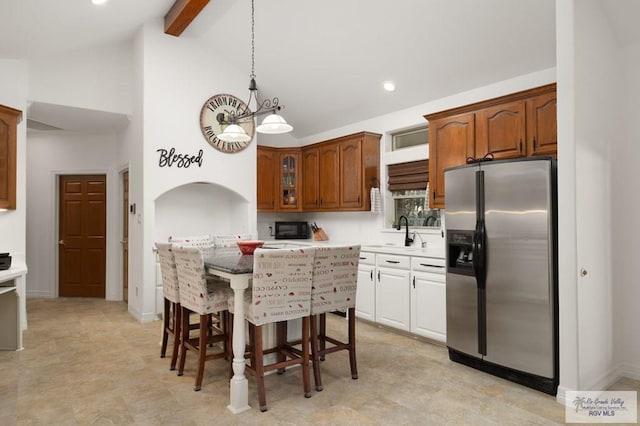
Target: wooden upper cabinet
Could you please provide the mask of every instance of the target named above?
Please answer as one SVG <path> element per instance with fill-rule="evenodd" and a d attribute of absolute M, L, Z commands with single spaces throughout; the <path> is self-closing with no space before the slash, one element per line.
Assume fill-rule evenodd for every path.
<path fill-rule="evenodd" d="M 279 185 L 278 202 L 280 211 L 296 211 L 300 210 L 301 202 L 299 195 L 301 186 L 300 181 L 302 177 L 300 162 L 301 153 L 299 149 L 294 150 L 283 150 L 278 153 L 279 158 L 278 173 Z"/>
<path fill-rule="evenodd" d="M 526 124 L 525 101 L 521 100 L 479 110 L 476 114 L 476 128 L 475 153 L 476 157 L 481 158 L 490 153 L 496 160 L 526 156 Z"/>
<path fill-rule="evenodd" d="M 362 132 L 298 148 L 273 148 L 258 146 L 257 155 L 257 207 L 259 212 L 280 211 L 364 211 L 370 209 L 370 191 L 373 185 L 377 185 L 379 181 L 380 153 L 380 134 Z"/>
<path fill-rule="evenodd" d="M 429 204 L 431 208 L 444 208 L 445 199 L 444 170 L 450 167 L 466 164 L 467 157 L 474 157 L 475 117 L 474 113 L 468 113 L 429 121 L 429 136 L 430 140 L 429 147 Z"/>
<path fill-rule="evenodd" d="M 557 155 L 557 106 L 556 91 L 539 95 L 527 100 L 528 149 L 529 155 Z"/>
<path fill-rule="evenodd" d="M 339 149 L 339 143 L 330 143 L 328 144 L 322 144 L 318 147 L 319 183 L 319 195 L 320 201 L 319 208 L 324 209 L 338 209 L 340 205 L 340 172 Z"/>
<path fill-rule="evenodd" d="M 278 172 L 277 153 L 276 149 L 261 146 L 257 146 L 257 184 L 256 188 L 257 192 L 257 198 L 256 202 L 258 211 L 276 211 L 276 195 L 278 190 L 277 179 Z"/>
<path fill-rule="evenodd" d="M 2 105 L 0 105 L 0 209 L 16 210 L 16 185 L 17 163 L 17 126 L 22 118 L 22 111 Z"/>
<path fill-rule="evenodd" d="M 360 138 L 353 140 L 340 143 L 340 204 L 341 208 L 359 208 L 362 206 L 363 196 L 362 174 L 363 172 L 361 163 L 362 159 L 362 149 L 361 145 L 362 141 Z"/>
<path fill-rule="evenodd" d="M 316 210 L 319 206 L 319 155 L 317 146 L 310 148 L 303 148 L 302 153 L 302 168 L 303 172 L 302 179 L 302 210 Z"/>
<path fill-rule="evenodd" d="M 340 210 L 358 210 L 365 211 L 371 209 L 370 196 L 371 187 L 378 185 L 380 156 L 380 141 L 381 135 L 366 132 L 343 138 L 340 144 Z"/>
<path fill-rule="evenodd" d="M 557 156 L 556 83 L 448 110 L 425 115 L 429 123 L 429 190 L 430 208 L 445 208 L 444 179 L 444 170 L 450 167 L 464 165 L 468 157 L 481 159 L 490 152 L 495 160 L 541 155 Z"/>
<path fill-rule="evenodd" d="M 308 146 L 302 149 L 303 177 L 302 198 L 302 211 L 362 211 L 370 209 L 370 199 L 369 192 L 373 184 L 377 184 L 379 177 L 380 149 L 380 134 L 365 132 L 353 134 Z"/>

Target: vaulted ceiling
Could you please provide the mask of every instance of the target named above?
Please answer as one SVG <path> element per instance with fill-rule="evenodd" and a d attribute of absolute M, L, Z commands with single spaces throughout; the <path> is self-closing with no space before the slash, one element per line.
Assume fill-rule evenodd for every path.
<path fill-rule="evenodd" d="M 295 0 L 256 0 L 256 73 L 261 97 L 278 96 L 286 107 L 285 118 L 295 126 L 294 135 L 299 138 L 513 77 L 555 66 L 555 0 L 342 0 L 315 2 Z M 142 23 L 151 19 L 163 19 L 175 0 L 112 0 L 99 8 L 87 0 L 1 0 L 0 16 L 7 17 L 0 28 L 0 58 L 38 59 L 96 45 L 129 40 Z M 248 84 L 250 68 L 250 0 L 211 0 L 179 37 L 200 38 L 211 46 L 210 54 L 219 54 L 246 70 Z M 603 11 L 611 21 L 621 45 L 640 41 L 636 19 L 640 14 L 640 2 L 632 0 L 601 0 Z M 382 91 L 382 81 L 393 80 L 398 87 L 394 93 Z"/>

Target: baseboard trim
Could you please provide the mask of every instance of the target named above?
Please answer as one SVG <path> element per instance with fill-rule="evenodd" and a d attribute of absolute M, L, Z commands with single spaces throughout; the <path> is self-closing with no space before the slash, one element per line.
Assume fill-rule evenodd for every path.
<path fill-rule="evenodd" d="M 618 377 L 617 377 L 616 381 L 623 377 L 638 381 L 640 381 L 640 365 L 636 365 L 627 363 L 622 363 L 617 366 L 616 371 Z"/>
<path fill-rule="evenodd" d="M 606 390 L 622 378 L 628 378 L 633 380 L 640 381 L 640 365 L 636 365 L 627 363 L 621 363 L 600 377 L 592 386 L 584 387 L 580 390 L 586 391 L 595 390 Z M 578 390 L 569 388 L 559 385 L 556 397 L 556 401 L 566 406 L 566 393 L 570 391 L 574 391 Z"/>
<path fill-rule="evenodd" d="M 141 313 L 136 310 L 135 309 L 132 305 L 133 304 L 129 304 L 128 307 L 128 312 L 141 323 L 145 323 L 155 321 L 159 319 L 158 315 L 157 314 L 153 312 Z"/>
<path fill-rule="evenodd" d="M 27 290 L 26 295 L 27 298 L 54 298 L 49 291 L 39 290 Z"/>

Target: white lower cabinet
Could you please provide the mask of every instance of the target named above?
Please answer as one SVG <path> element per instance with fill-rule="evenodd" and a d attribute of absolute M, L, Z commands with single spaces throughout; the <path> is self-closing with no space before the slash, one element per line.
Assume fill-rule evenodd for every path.
<path fill-rule="evenodd" d="M 375 279 L 376 275 L 375 258 L 375 254 L 361 252 L 358 270 L 357 287 L 355 312 L 357 317 L 371 321 L 375 321 L 376 282 Z"/>
<path fill-rule="evenodd" d="M 356 302 L 356 313 L 357 317 L 446 343 L 446 311 L 445 260 L 441 258 L 430 258 L 382 253 L 361 252 L 359 263 Z"/>
<path fill-rule="evenodd" d="M 411 332 L 429 338 L 446 343 L 446 293 L 444 260 L 438 259 L 412 258 L 411 308 Z"/>
<path fill-rule="evenodd" d="M 405 331 L 410 331 L 410 280 L 411 276 L 410 265 L 410 258 L 406 256 L 399 256 L 383 254 L 376 254 L 377 279 L 376 290 L 376 322 Z"/>

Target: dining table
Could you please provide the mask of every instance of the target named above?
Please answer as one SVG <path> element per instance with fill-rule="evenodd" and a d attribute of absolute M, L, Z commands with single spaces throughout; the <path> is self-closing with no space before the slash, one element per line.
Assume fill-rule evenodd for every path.
<path fill-rule="evenodd" d="M 232 346 L 233 354 L 232 368 L 234 373 L 230 381 L 230 392 L 228 409 L 235 414 L 251 409 L 248 403 L 248 381 L 245 375 L 245 343 L 246 339 L 245 332 L 244 292 L 248 287 L 253 273 L 253 255 L 243 255 L 237 248 L 215 248 L 203 252 L 205 269 L 208 274 L 214 275 L 229 281 L 230 286 L 234 293 L 233 340 Z"/>

